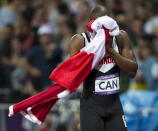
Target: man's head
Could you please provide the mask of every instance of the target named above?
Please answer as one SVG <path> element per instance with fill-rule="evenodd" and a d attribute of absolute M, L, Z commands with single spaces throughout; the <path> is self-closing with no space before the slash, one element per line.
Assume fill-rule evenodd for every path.
<path fill-rule="evenodd" d="M 98 5 L 93 8 L 92 9 L 90 13 L 90 18 L 89 16 L 90 20 L 91 20 L 95 18 L 103 16 L 107 14 L 107 10 L 104 6 L 100 5 Z"/>
<path fill-rule="evenodd" d="M 52 42 L 53 32 L 52 27 L 50 25 L 46 24 L 45 24 L 41 26 L 40 26 L 37 33 L 39 36 L 39 40 L 41 45 L 46 45 Z"/>

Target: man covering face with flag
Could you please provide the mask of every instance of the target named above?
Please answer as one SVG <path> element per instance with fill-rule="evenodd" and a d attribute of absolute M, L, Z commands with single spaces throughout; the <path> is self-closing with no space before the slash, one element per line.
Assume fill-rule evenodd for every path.
<path fill-rule="evenodd" d="M 94 18 L 88 23 L 87 28 L 90 33 L 91 38 L 89 42 L 85 43 L 85 46 L 81 46 L 79 44 L 83 44 L 82 40 L 86 41 L 84 32 L 81 37 L 75 36 L 72 38 L 71 43 L 75 44 L 80 46 L 79 48 L 75 48 L 70 55 L 73 55 L 69 59 L 65 61 L 60 65 L 51 73 L 50 77 L 56 84 L 52 85 L 49 89 L 23 101 L 14 105 L 9 108 L 9 116 L 13 115 L 20 112 L 28 119 L 33 122 L 40 124 L 43 122 L 47 114 L 52 107 L 59 99 L 64 97 L 75 91 L 82 82 L 87 78 L 88 74 L 89 76 L 95 67 L 99 72 L 99 70 L 105 72 L 104 67 L 97 67 L 107 54 L 106 46 L 109 44 L 110 39 L 116 37 L 120 32 L 118 25 L 115 20 L 108 16 L 103 16 L 102 7 L 98 6 L 92 10 L 92 13 Z M 118 89 L 98 90 L 102 88 L 97 85 L 102 85 L 100 83 L 100 82 L 104 83 L 103 89 L 104 87 L 105 89 L 109 80 L 110 84 L 112 82 L 111 78 L 114 80 L 119 80 L 119 74 L 114 73 L 114 74 L 103 76 L 99 75 L 96 79 L 96 88 L 94 91 L 95 94 L 102 96 L 102 94 L 108 94 L 110 93 L 115 94 L 114 92 L 118 93 L 120 89 Z M 83 131 L 85 131 L 90 128 L 84 126 L 81 117 L 81 126 L 83 125 Z M 112 63 L 109 69 L 115 67 L 115 63 Z M 87 113 L 86 109 L 83 113 Z M 97 8 L 101 9 L 99 12 Z M 111 49 L 107 51 L 112 51 Z M 92 130 L 91 131 L 95 130 L 95 128 Z M 105 65 L 100 65 L 103 66 Z"/>

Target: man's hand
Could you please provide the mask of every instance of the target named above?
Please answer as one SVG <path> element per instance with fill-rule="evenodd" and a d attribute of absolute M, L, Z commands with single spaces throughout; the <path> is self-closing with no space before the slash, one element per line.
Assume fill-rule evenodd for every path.
<path fill-rule="evenodd" d="M 128 76 L 133 77 L 136 75 L 137 70 L 138 66 L 132 49 L 130 40 L 128 34 L 124 31 L 121 30 L 119 36 L 117 36 L 118 43 L 117 43 L 120 48 L 120 53 L 117 53 L 112 46 L 112 42 L 111 42 L 106 45 L 108 54 L 113 58 L 115 62 L 121 70 L 127 74 Z"/>

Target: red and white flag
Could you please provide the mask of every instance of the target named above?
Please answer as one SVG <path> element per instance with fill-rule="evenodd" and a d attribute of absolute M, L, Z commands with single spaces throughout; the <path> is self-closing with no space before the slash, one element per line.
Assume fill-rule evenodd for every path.
<path fill-rule="evenodd" d="M 106 44 L 110 39 L 110 35 L 112 35 L 112 31 L 113 32 L 117 33 L 114 35 L 118 35 L 118 29 L 119 29 L 117 24 L 112 18 L 105 16 L 106 17 L 101 17 L 88 24 L 88 30 L 90 30 L 91 29 L 93 34 L 95 34 L 95 35 L 92 41 L 73 56 L 67 60 L 65 61 L 60 65 L 51 73 L 50 78 L 56 82 L 56 84 L 52 85 L 49 89 L 16 104 L 9 107 L 9 116 L 11 116 L 18 113 L 22 113 L 26 118 L 35 123 L 40 124 L 43 122 L 46 116 L 54 104 L 61 98 L 63 98 L 76 90 L 78 87 L 84 80 L 95 66 L 98 62 L 100 62 L 106 53 Z M 114 24 L 106 24 L 110 22 Z"/>
<path fill-rule="evenodd" d="M 96 33 L 95 37 L 94 38 L 88 45 L 83 48 L 76 54 L 69 59 L 64 62 L 60 65 L 51 73 L 50 78 L 60 85 L 64 87 L 72 92 L 76 89 L 87 76 L 98 62 L 102 61 L 101 60 L 104 56 L 106 52 L 105 48 L 105 44 L 107 39 L 109 40 L 109 31 L 106 29 L 99 29 Z"/>

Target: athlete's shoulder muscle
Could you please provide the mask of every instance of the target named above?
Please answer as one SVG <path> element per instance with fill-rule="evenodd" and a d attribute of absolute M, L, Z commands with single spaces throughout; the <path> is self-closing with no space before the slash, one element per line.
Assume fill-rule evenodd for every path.
<path fill-rule="evenodd" d="M 84 37 L 78 34 L 77 34 L 75 35 L 71 38 L 71 39 L 69 43 L 69 55 L 70 57 L 76 53 L 76 52 L 80 51 L 80 49 L 84 47 Z"/>
<path fill-rule="evenodd" d="M 120 30 L 119 36 L 117 36 L 118 44 L 120 45 L 121 49 L 121 55 L 126 57 L 132 60 L 135 60 L 135 58 L 132 47 L 131 41 L 127 32 L 123 30 Z"/>
<path fill-rule="evenodd" d="M 118 44 L 120 45 L 121 49 L 128 45 L 129 47 L 130 45 L 130 40 L 128 35 L 126 31 L 122 30 L 120 30 L 119 35 L 118 34 L 117 39 L 119 43 Z"/>

